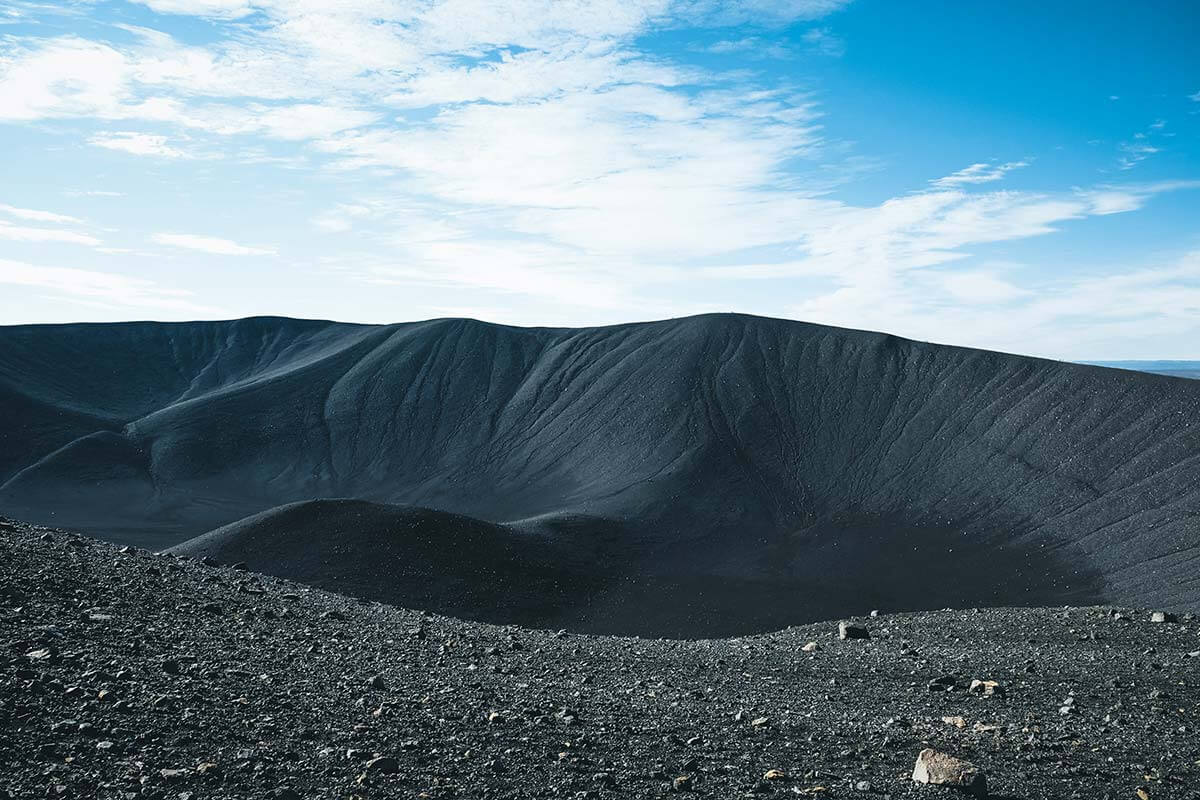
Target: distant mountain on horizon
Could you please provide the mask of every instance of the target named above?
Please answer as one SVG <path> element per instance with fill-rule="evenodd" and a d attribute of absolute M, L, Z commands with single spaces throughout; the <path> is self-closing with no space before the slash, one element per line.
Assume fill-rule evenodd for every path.
<path fill-rule="evenodd" d="M 418 563 L 427 581 L 459 580 L 467 566 L 452 553 L 476 545 L 537 570 L 549 585 L 577 585 L 579 593 L 521 601 L 523 624 L 595 625 L 584 607 L 626 603 L 611 619 L 654 619 L 638 632 L 730 633 L 764 629 L 857 610 L 1111 602 L 1179 608 L 1200 606 L 1200 428 L 1200 384 L 1168 377 L 917 342 L 881 334 L 750 316 L 722 314 L 597 328 L 518 328 L 456 318 L 377 326 L 269 317 L 219 322 L 16 326 L 0 328 L 0 513 L 155 548 L 165 548 L 224 525 L 221 548 L 272 547 L 256 568 L 291 575 L 325 564 L 329 588 L 346 564 L 393 563 L 357 594 L 405 597 L 386 582 Z M 459 595 L 438 600 L 447 614 L 479 606 Z"/>
<path fill-rule="evenodd" d="M 1200 379 L 1200 361 L 1178 360 L 1120 360 L 1118 361 L 1087 361 L 1082 363 L 1113 368 L 1130 370 L 1191 379 Z"/>

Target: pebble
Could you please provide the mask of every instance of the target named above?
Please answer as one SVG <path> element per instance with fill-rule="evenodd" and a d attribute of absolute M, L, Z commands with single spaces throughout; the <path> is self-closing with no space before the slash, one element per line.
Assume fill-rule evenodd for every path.
<path fill-rule="evenodd" d="M 861 639 L 870 639 L 869 631 L 866 627 L 854 625 L 842 620 L 838 626 L 838 635 L 840 640 Z"/>
<path fill-rule="evenodd" d="M 399 763 L 396 758 L 388 756 L 378 756 L 367 761 L 365 765 L 366 773 L 371 774 L 375 773 L 382 774 L 392 774 L 399 771 Z"/>
<path fill-rule="evenodd" d="M 995 696 L 1002 697 L 1006 694 L 1004 687 L 996 681 L 990 680 L 973 679 L 971 683 L 968 691 L 973 694 L 978 694 L 986 697 Z"/>

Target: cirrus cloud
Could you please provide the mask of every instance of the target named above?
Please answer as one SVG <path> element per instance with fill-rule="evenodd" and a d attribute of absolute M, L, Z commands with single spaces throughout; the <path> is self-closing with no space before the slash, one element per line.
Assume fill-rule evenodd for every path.
<path fill-rule="evenodd" d="M 172 247 L 193 250 L 216 255 L 231 256 L 257 256 L 274 255 L 276 251 L 272 249 L 246 246 L 231 240 L 212 236 L 178 233 L 157 233 L 150 237 L 153 242 Z"/>

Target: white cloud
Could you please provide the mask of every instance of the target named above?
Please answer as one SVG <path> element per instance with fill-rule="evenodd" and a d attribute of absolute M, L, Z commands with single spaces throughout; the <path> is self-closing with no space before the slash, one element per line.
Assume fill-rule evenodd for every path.
<path fill-rule="evenodd" d="M 1028 161 L 1017 161 L 1001 164 L 977 163 L 944 177 L 931 181 L 932 185 L 939 188 L 953 188 L 964 185 L 984 183 L 1000 180 L 1010 171 L 1028 166 Z"/>
<path fill-rule="evenodd" d="M 1098 215 L 1104 215 L 1134 211 L 1141 207 L 1144 202 L 1144 196 L 1129 191 L 1113 189 L 1101 189 L 1088 192 L 1082 195 L 1091 201 L 1091 213 Z"/>
<path fill-rule="evenodd" d="M 1132 143 L 1127 143 L 1120 144 L 1120 149 L 1123 154 L 1118 161 L 1119 168 L 1123 170 L 1127 170 L 1132 168 L 1152 155 L 1161 152 L 1161 148 L 1150 144 Z"/>
<path fill-rule="evenodd" d="M 371 206 L 360 204 L 349 204 L 343 203 L 319 215 L 313 219 L 314 226 L 319 230 L 329 233 L 339 233 L 349 231 L 354 226 L 354 220 L 371 216 L 374 212 Z"/>
<path fill-rule="evenodd" d="M 381 166 L 402 170 L 413 194 L 431 197 L 453 209 L 488 208 L 491 227 L 550 240 L 562 245 L 629 258 L 693 255 L 793 240 L 792 217 L 806 205 L 795 193 L 763 189 L 775 180 L 780 162 L 803 154 L 818 143 L 814 110 L 805 99 L 770 93 L 704 93 L 690 98 L 657 86 L 609 86 L 536 102 L 508 105 L 474 104 L 443 110 L 430 125 L 396 130 L 376 130 L 329 138 L 319 145 L 354 166 Z"/>
<path fill-rule="evenodd" d="M 1023 289 L 999 277 L 992 272 L 978 271 L 954 271 L 941 276 L 939 281 L 941 289 L 959 303 L 975 305 L 986 305 L 1003 304 L 1030 294 L 1028 290 Z"/>
<path fill-rule="evenodd" d="M 0 211 L 16 218 L 31 221 L 64 224 L 82 224 L 82 220 L 71 216 L 44 211 L 16 207 L 0 203 Z"/>
<path fill-rule="evenodd" d="M 702 48 L 703 51 L 718 54 L 734 53 L 747 51 L 756 48 L 762 40 L 758 37 L 743 37 L 743 38 L 732 40 L 721 40 Z"/>
<path fill-rule="evenodd" d="M 187 15 L 235 19 L 253 13 L 252 4 L 246 0 L 130 0 L 145 5 L 158 13 Z"/>
<path fill-rule="evenodd" d="M 801 39 L 812 49 L 824 55 L 837 58 L 844 56 L 846 47 L 844 40 L 834 34 L 827 28 L 813 28 L 802 35 Z"/>
<path fill-rule="evenodd" d="M 711 25 L 778 25 L 801 20 L 816 19 L 827 15 L 847 5 L 850 0 L 677 0 L 673 5 L 673 11 L 678 17 L 695 20 Z"/>
<path fill-rule="evenodd" d="M 108 306 L 148 308 L 191 312 L 199 314 L 212 313 L 215 309 L 192 301 L 188 292 L 163 288 L 151 281 L 118 274 L 71 268 L 41 266 L 0 258 L 0 283 L 44 290 L 60 295 L 98 302 Z"/>
<path fill-rule="evenodd" d="M 1196 102 L 1200 102 L 1200 90 L 1194 94 L 1189 96 L 1189 99 Z"/>
<path fill-rule="evenodd" d="M 88 139 L 90 144 L 108 149 L 126 152 L 135 155 L 168 158 L 191 158 L 190 154 L 168 143 L 168 136 L 135 132 L 108 132 L 94 135 Z"/>
<path fill-rule="evenodd" d="M 1163 132 L 1167 124 L 1165 120 L 1159 119 L 1147 126 L 1145 130 L 1134 133 L 1130 140 L 1119 142 L 1118 149 L 1121 154 L 1118 158 L 1117 166 L 1120 170 L 1125 171 L 1132 169 L 1145 160 L 1163 150 L 1161 139 L 1170 138 L 1173 134 Z"/>
<path fill-rule="evenodd" d="M 26 121 L 53 117 L 108 117 L 116 113 L 119 106 L 127 97 L 125 56 L 110 46 L 70 36 L 40 41 L 34 46 L 16 45 L 0 56 L 0 120 Z"/>
<path fill-rule="evenodd" d="M 101 240 L 90 234 L 67 230 L 46 228 L 38 228 L 14 225 L 4 221 L 0 221 L 0 239 L 14 241 L 40 243 L 60 242 L 93 246 L 101 244 Z"/>
<path fill-rule="evenodd" d="M 217 255 L 227 255 L 231 256 L 250 255 L 256 256 L 265 255 L 274 255 L 276 251 L 269 249 L 245 246 L 230 240 L 216 237 L 190 234 L 170 233 L 158 233 L 151 236 L 151 240 L 159 244 L 180 248 L 189 249 Z"/>
<path fill-rule="evenodd" d="M 1027 162 L 981 162 L 930 182 L 929 189 L 860 206 L 834 200 L 822 170 L 838 144 L 825 141 L 814 100 L 778 82 L 768 91 L 752 71 L 710 72 L 640 50 L 646 31 L 709 28 L 710 51 L 763 56 L 780 45 L 771 27 L 822 17 L 846 4 L 834 0 L 138 0 L 157 13 L 203 16 L 204 44 L 189 44 L 147 27 L 115 26 L 98 42 L 76 36 L 11 39 L 0 57 L 0 118 L 12 121 L 87 119 L 72 130 L 93 145 L 149 157 L 197 159 L 217 150 L 239 165 L 249 161 L 294 169 L 320 166 L 303 189 L 281 181 L 272 199 L 329 190 L 326 212 L 299 211 L 316 232 L 355 234 L 328 238 L 329 246 L 363 248 L 319 264 L 368 282 L 431 288 L 476 307 L 536 306 L 564 322 L 706 310 L 723 281 L 752 278 L 804 281 L 811 298 L 793 308 L 827 321 L 858 326 L 887 310 L 904 331 L 927 331 L 938 313 L 971 331 L 1007 336 L 1005 321 L 985 308 L 1031 309 L 1040 294 L 1075 298 L 1095 291 L 1081 279 L 1073 288 L 1027 286 L 1018 267 L 975 262 L 981 245 L 1045 235 L 1085 217 L 1132 212 L 1169 186 L 1111 185 L 1049 191 L 995 191 L 997 182 Z M 0 238 L 99 244 L 88 232 L 52 229 L 70 221 L 8 215 L 31 225 L 0 224 Z M 154 243 L 218 255 L 267 255 L 275 251 L 213 236 L 160 232 Z M 844 45 L 822 22 L 788 45 L 792 55 L 806 47 L 837 56 Z M 1129 167 L 1162 146 L 1160 126 L 1152 125 L 1126 143 Z M 1145 276 L 1138 297 L 1158 298 L 1155 279 Z M 768 301 L 788 305 L 791 284 Z M 220 230 L 189 222 L 181 229 Z M 798 177 L 810 165 L 819 177 Z M 179 22 L 145 15 L 159 25 Z"/>
<path fill-rule="evenodd" d="M 923 272 L 905 276 L 893 275 L 870 284 L 864 282 L 789 308 L 789 313 L 813 322 L 862 327 L 865 320 L 871 320 L 868 327 L 916 339 L 1026 353 L 1073 360 L 1137 358 L 1154 351 L 1159 358 L 1195 358 L 1194 342 L 1200 334 L 1200 252 L 1189 253 L 1169 264 L 1105 274 L 1102 264 L 1089 274 L 1070 280 L 1043 279 L 1020 287 L 1001 279 L 1001 301 L 974 303 L 961 296 L 962 284 L 951 274 Z M 1176 342 L 1175 350 L 1163 350 L 1164 342 Z"/>

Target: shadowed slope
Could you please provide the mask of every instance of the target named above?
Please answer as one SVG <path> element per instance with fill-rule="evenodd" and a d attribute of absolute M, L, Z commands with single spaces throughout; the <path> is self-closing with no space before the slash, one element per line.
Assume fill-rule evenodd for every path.
<path fill-rule="evenodd" d="M 768 630 L 876 607 L 897 608 L 915 604 L 928 607 L 1078 601 L 1091 597 L 1085 576 L 1064 577 L 1060 566 L 1036 553 L 980 547 L 949 530 L 899 530 L 868 519 L 845 520 L 795 544 L 800 559 L 779 552 L 775 570 L 739 575 L 657 568 L 645 552 L 600 519 L 550 516 L 504 525 L 422 508 L 390 506 L 352 500 L 323 500 L 291 504 L 246 518 L 171 548 L 171 553 L 236 565 L 354 596 L 476 620 L 573 631 L 659 637 L 707 637 Z M 997 573 L 1010 576 L 1001 584 L 995 580 Z"/>
<path fill-rule="evenodd" d="M 631 576 L 812 586 L 810 605 L 842 585 L 853 598 L 899 570 L 942 584 L 956 604 L 1110 599 L 1149 605 L 1194 605 L 1200 600 L 1198 432 L 1200 385 L 1184 380 L 912 342 L 884 335 L 745 316 L 709 316 L 591 329 L 519 329 L 459 319 L 376 327 L 266 319 L 221 323 L 0 329 L 0 402 L 20 407 L 9 395 L 29 400 L 28 425 L 4 426 L 24 450 L 5 470 L 0 505 L 7 513 L 161 545 L 276 505 L 318 497 L 346 497 L 439 509 L 497 523 L 566 515 L 593 520 L 583 528 L 620 532 L 612 562 Z M 81 382 L 65 376 L 87 359 L 66 345 L 108 330 L 108 370 Z M 884 593 L 905 600 L 908 588 Z"/>

